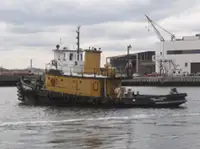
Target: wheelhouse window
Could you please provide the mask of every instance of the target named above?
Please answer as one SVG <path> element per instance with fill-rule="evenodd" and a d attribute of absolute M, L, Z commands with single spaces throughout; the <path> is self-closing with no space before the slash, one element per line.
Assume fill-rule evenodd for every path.
<path fill-rule="evenodd" d="M 63 61 L 64 60 L 65 62 L 66 58 L 66 54 L 64 53 Z"/>
<path fill-rule="evenodd" d="M 82 52 L 80 55 L 80 59 L 82 62 L 83 57 Z"/>
<path fill-rule="evenodd" d="M 73 59 L 73 53 L 70 53 L 69 58 L 70 61 L 74 60 Z"/>
<path fill-rule="evenodd" d="M 79 54 L 77 54 L 77 59 L 79 62 Z"/>

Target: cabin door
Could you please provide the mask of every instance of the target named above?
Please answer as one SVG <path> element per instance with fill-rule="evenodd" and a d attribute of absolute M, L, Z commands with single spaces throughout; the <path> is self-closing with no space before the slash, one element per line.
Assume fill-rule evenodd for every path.
<path fill-rule="evenodd" d="M 76 80 L 75 84 L 76 88 L 76 91 L 79 91 L 80 90 L 79 85 L 79 80 Z"/>

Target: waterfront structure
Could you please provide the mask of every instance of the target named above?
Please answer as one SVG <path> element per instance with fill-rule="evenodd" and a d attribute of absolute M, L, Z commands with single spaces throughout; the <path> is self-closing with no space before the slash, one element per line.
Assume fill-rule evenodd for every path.
<path fill-rule="evenodd" d="M 152 57 L 152 60 L 155 61 L 156 65 L 156 72 L 161 74 L 170 75 L 187 75 L 192 73 L 196 73 L 200 72 L 200 34 L 196 34 L 195 36 L 186 36 L 179 39 L 175 37 L 175 35 L 162 27 L 152 20 L 149 16 L 145 15 L 148 21 L 151 25 L 160 41 L 160 42 L 156 44 L 155 51 L 156 51 L 156 55 Z M 163 31 L 170 35 L 171 39 L 169 41 L 164 39 L 164 38 L 156 27 L 160 28 Z"/>
<path fill-rule="evenodd" d="M 131 60 L 132 62 L 133 68 L 133 72 L 136 73 L 142 74 L 146 73 L 150 73 L 155 72 L 155 63 L 156 62 L 152 61 L 152 56 L 155 55 L 155 51 L 141 51 L 143 52 L 133 53 L 129 53 L 122 55 L 115 56 L 109 57 L 106 58 L 109 59 L 109 62 L 113 68 L 114 66 L 120 73 L 121 69 L 123 71 L 128 61 Z"/>
<path fill-rule="evenodd" d="M 152 57 L 153 61 L 155 61 L 156 65 L 156 72 L 159 73 L 164 72 L 162 73 L 169 74 L 181 75 L 185 74 L 198 73 L 200 72 L 200 35 L 198 34 L 194 36 L 187 36 L 183 37 L 180 39 L 175 39 L 174 41 L 170 41 L 160 42 L 156 44 L 156 55 Z"/>

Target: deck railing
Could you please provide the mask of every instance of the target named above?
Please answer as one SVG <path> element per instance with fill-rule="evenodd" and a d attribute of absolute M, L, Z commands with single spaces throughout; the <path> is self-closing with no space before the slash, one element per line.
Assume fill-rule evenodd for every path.
<path fill-rule="evenodd" d="M 98 76 L 113 77 L 125 77 L 125 73 L 124 72 L 126 71 L 122 70 L 124 71 L 117 71 L 116 69 L 106 68 L 102 68 L 98 69 L 94 68 L 87 68 L 86 70 L 82 69 L 81 70 L 81 71 L 74 70 L 76 71 L 74 72 L 78 72 L 76 73 L 83 75 L 81 76 L 87 75 L 91 75 L 95 77 Z M 73 72 L 74 68 L 70 68 L 70 70 L 69 74 L 71 75 L 75 74 Z"/>
<path fill-rule="evenodd" d="M 120 71 L 116 69 L 112 68 L 98 68 L 100 69 L 92 68 L 87 68 L 85 71 L 84 68 L 80 69 L 81 68 L 77 68 L 77 69 L 73 67 L 74 68 L 69 68 L 68 71 L 65 72 L 62 70 L 64 74 L 71 75 L 71 76 L 79 74 L 78 75 L 84 76 L 99 77 L 101 76 L 102 77 L 117 78 L 124 77 L 122 78 L 126 77 L 125 69 L 123 70 L 121 69 Z M 50 70 L 51 70 L 52 73 L 58 74 L 58 73 L 61 74 L 61 70 L 57 69 L 57 73 L 56 70 L 54 69 L 48 69 L 48 71 L 46 68 L 46 72 L 50 72 Z"/>

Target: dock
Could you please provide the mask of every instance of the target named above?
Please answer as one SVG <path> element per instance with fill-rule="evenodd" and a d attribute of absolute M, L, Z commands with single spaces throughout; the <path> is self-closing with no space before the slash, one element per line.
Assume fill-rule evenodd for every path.
<path fill-rule="evenodd" d="M 200 86 L 200 76 L 160 76 L 158 77 L 135 77 L 132 79 L 126 79 L 122 81 L 122 85 L 125 86 Z"/>
<path fill-rule="evenodd" d="M 20 77 L 21 78 L 22 76 L 28 79 L 32 79 L 38 77 L 35 75 L 0 75 L 0 87 L 12 87 L 16 86 L 16 84 Z"/>

